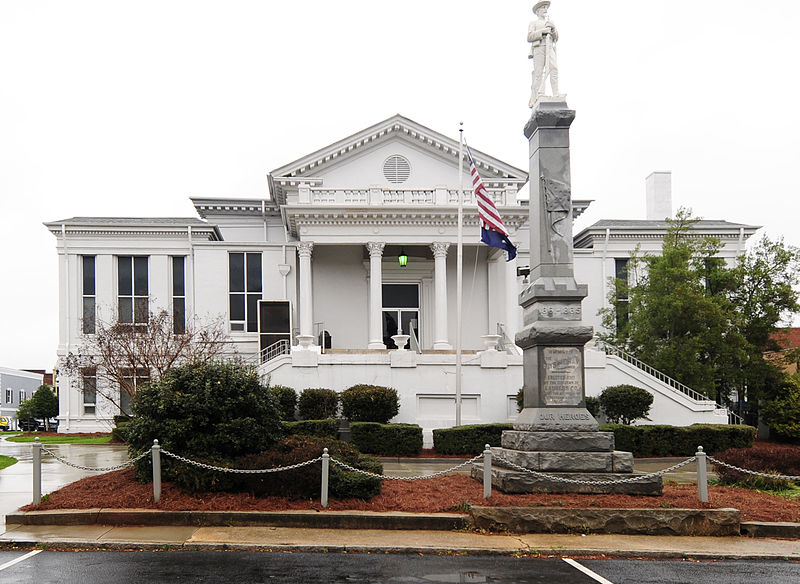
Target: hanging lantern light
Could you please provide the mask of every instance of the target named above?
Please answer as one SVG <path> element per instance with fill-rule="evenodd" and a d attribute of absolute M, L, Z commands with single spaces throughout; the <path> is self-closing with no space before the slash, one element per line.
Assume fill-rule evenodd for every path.
<path fill-rule="evenodd" d="M 400 254 L 398 257 L 398 261 L 400 266 L 405 268 L 408 262 L 408 257 L 405 252 L 402 248 Z"/>

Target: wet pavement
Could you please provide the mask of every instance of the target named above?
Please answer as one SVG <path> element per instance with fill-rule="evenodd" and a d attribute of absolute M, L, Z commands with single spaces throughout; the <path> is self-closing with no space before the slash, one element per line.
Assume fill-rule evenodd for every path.
<path fill-rule="evenodd" d="M 33 468 L 31 443 L 16 443 L 5 440 L 11 435 L 5 435 L 0 438 L 0 454 L 16 458 L 18 462 L 0 471 L 0 528 L 5 527 L 5 515 L 32 502 L 32 476 Z M 113 466 L 129 460 L 126 446 L 113 444 L 67 444 L 57 445 L 43 445 L 50 451 L 74 464 L 92 468 Z M 49 456 L 42 455 L 42 494 L 47 494 L 84 477 L 96 475 L 101 473 L 77 469 L 66 465 Z"/>

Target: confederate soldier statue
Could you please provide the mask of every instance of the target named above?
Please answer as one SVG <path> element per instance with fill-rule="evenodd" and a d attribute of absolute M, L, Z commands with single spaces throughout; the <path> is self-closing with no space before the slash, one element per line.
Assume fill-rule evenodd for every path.
<path fill-rule="evenodd" d="M 558 87 L 558 71 L 556 57 L 556 43 L 558 39 L 558 33 L 553 21 L 549 19 L 547 12 L 550 2 L 546 0 L 535 3 L 532 11 L 537 15 L 537 20 L 530 22 L 527 39 L 531 44 L 529 58 L 533 59 L 533 77 L 531 97 L 529 103 L 529 107 L 534 107 L 540 97 L 545 96 L 545 83 L 549 79 L 553 96 L 559 96 Z"/>

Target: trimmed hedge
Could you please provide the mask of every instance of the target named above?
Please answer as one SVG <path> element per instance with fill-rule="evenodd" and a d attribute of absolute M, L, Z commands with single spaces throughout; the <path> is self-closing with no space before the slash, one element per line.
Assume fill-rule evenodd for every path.
<path fill-rule="evenodd" d="M 333 390 L 325 388 L 307 388 L 302 391 L 299 397 L 298 406 L 300 418 L 304 420 L 318 420 L 336 417 L 339 403 L 339 394 Z"/>
<path fill-rule="evenodd" d="M 275 398 L 279 412 L 281 420 L 290 421 L 295 420 L 295 414 L 298 398 L 296 391 L 291 387 L 279 385 L 275 385 L 268 388 Z"/>
<path fill-rule="evenodd" d="M 283 422 L 287 435 L 302 435 L 322 437 L 337 440 L 338 438 L 339 420 L 334 418 L 319 420 L 305 420 L 289 422 Z"/>
<path fill-rule="evenodd" d="M 690 426 L 648 425 L 633 426 L 618 424 L 605 424 L 600 426 L 600 431 L 612 431 L 615 436 L 615 446 L 616 450 L 629 451 L 638 457 L 657 456 L 693 456 L 701 445 L 707 454 L 713 454 L 732 448 L 748 448 L 752 446 L 756 431 L 755 427 L 742 425 L 725 425 L 695 424 Z"/>
<path fill-rule="evenodd" d="M 259 454 L 243 456 L 235 460 L 234 467 L 245 469 L 260 469 L 280 467 L 300 463 L 319 457 L 325 448 L 329 449 L 330 456 L 351 466 L 377 474 L 382 474 L 382 465 L 378 460 L 361 454 L 349 444 L 327 438 L 308 436 L 290 436 L 269 450 Z M 321 464 L 317 463 L 292 470 L 275 473 L 243 474 L 234 475 L 232 490 L 249 492 L 255 496 L 286 496 L 294 499 L 319 497 L 321 485 Z M 381 492 L 381 479 L 346 470 L 335 464 L 329 466 L 329 491 L 332 497 L 368 499 Z"/>
<path fill-rule="evenodd" d="M 373 422 L 350 422 L 351 443 L 364 453 L 388 456 L 410 456 L 419 454 L 422 449 L 422 429 L 419 425 L 403 424 L 381 424 Z"/>
<path fill-rule="evenodd" d="M 388 387 L 365 384 L 357 384 L 343 391 L 340 395 L 342 406 L 342 414 L 352 422 L 375 422 L 385 424 L 399 412 L 399 398 L 396 390 Z"/>
<path fill-rule="evenodd" d="M 504 430 L 511 430 L 514 425 L 506 423 L 497 423 L 493 424 L 471 425 L 433 430 L 434 449 L 441 454 L 476 455 L 482 453 L 487 443 L 491 446 L 500 446 L 501 435 Z"/>

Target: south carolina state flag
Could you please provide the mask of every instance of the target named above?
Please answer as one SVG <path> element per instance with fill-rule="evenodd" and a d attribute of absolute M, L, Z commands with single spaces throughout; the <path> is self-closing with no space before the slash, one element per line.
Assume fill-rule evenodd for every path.
<path fill-rule="evenodd" d="M 472 181 L 477 203 L 481 228 L 481 241 L 490 246 L 506 250 L 508 254 L 507 262 L 513 260 L 516 256 L 516 248 L 508 238 L 508 233 L 496 208 L 485 188 L 479 175 L 468 147 L 467 153 Z"/>

